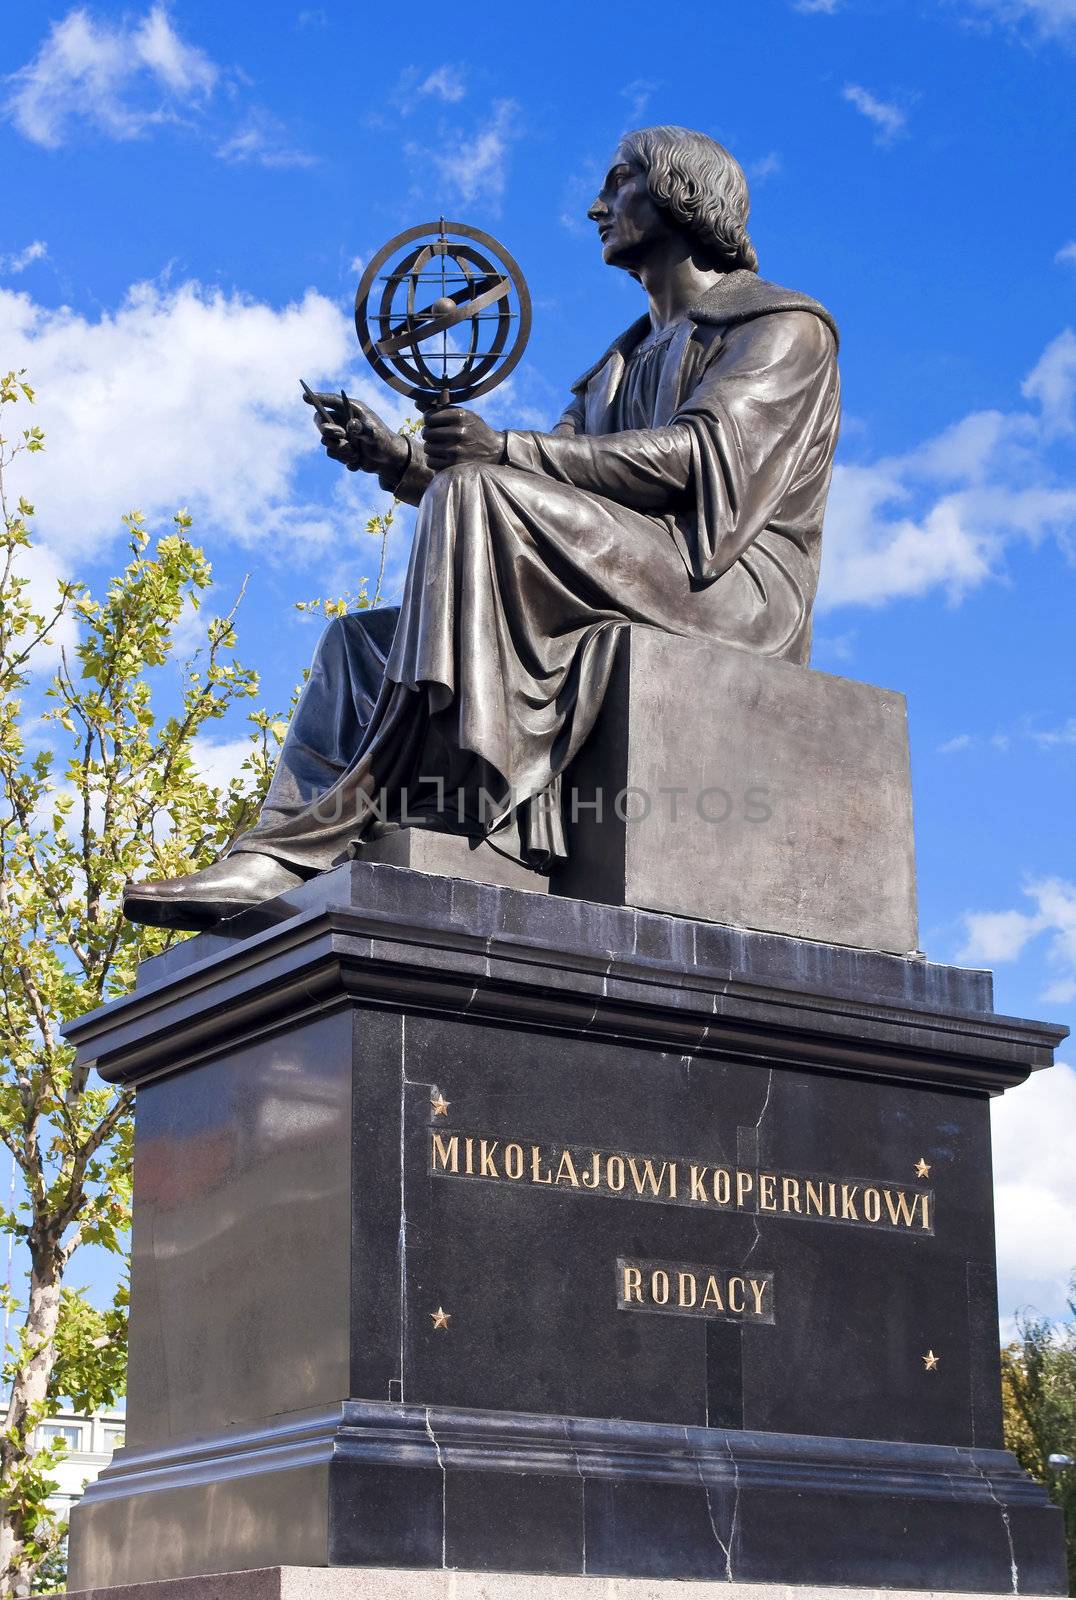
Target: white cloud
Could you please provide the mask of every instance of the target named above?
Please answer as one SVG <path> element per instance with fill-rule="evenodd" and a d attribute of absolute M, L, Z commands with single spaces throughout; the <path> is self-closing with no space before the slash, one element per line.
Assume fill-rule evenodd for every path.
<path fill-rule="evenodd" d="M 494 102 L 487 122 L 470 132 L 442 130 L 435 147 L 429 148 L 412 143 L 405 148 L 409 159 L 424 172 L 423 191 L 426 195 L 443 194 L 464 204 L 481 203 L 494 210 L 498 207 L 506 184 L 511 145 L 518 134 L 518 107 L 513 100 L 502 99 Z"/>
<path fill-rule="evenodd" d="M 566 230 L 578 236 L 596 237 L 595 226 L 587 217 L 586 212 L 601 185 L 604 168 L 597 160 L 590 159 L 566 181 L 562 194 L 559 221 Z"/>
<path fill-rule="evenodd" d="M 47 621 L 51 620 L 57 610 L 58 586 L 67 575 L 52 550 L 36 542 L 30 551 L 21 553 L 24 558 L 16 563 L 21 574 L 27 581 L 26 593 L 34 612 Z M 29 665 L 32 671 L 41 674 L 54 672 L 59 665 L 64 651 L 71 652 L 77 643 L 79 635 L 77 623 L 68 613 L 54 626 L 45 642 L 37 646 L 31 656 Z M 43 456 L 37 455 L 35 459 L 40 461 Z"/>
<path fill-rule="evenodd" d="M 120 514 L 136 507 L 158 520 L 185 504 L 195 513 L 197 536 L 210 543 L 225 539 L 266 546 L 274 558 L 303 562 L 344 529 L 351 531 L 363 505 L 382 498 L 364 475 L 339 474 L 331 497 L 309 504 L 296 489 L 296 472 L 320 450 L 307 407 L 301 401 L 297 378 L 345 384 L 385 414 L 385 396 L 358 369 L 353 330 L 342 309 L 314 291 L 281 308 L 189 283 L 175 288 L 136 284 L 118 309 L 92 320 L 68 310 L 39 307 L 29 296 L 0 288 L 0 345 L 11 365 L 27 368 L 38 394 L 35 418 L 46 431 L 46 451 L 20 461 L 22 490 L 36 503 L 38 530 L 57 569 L 72 574 L 83 559 L 101 553 L 120 532 Z M 389 418 L 398 423 L 402 405 Z"/>
<path fill-rule="evenodd" d="M 819 632 L 814 635 L 814 649 L 817 656 L 828 662 L 851 662 L 855 657 L 859 631 L 853 627 L 839 633 L 830 634 Z"/>
<path fill-rule="evenodd" d="M 953 737 L 946 741 L 938 747 L 938 754 L 953 754 L 971 748 L 975 742 L 972 736 L 965 733 Z"/>
<path fill-rule="evenodd" d="M 432 71 L 417 87 L 416 93 L 422 96 L 431 96 L 444 102 L 452 104 L 457 103 L 465 97 L 466 89 L 462 74 L 458 68 L 445 64 Z"/>
<path fill-rule="evenodd" d="M 411 65 L 402 71 L 389 96 L 392 105 L 404 116 L 408 116 L 417 110 L 424 99 L 451 105 L 457 104 L 465 98 L 467 92 L 465 78 L 461 69 L 446 62 L 425 74 L 417 67 Z"/>
<path fill-rule="evenodd" d="M 888 144 L 906 132 L 906 116 L 903 110 L 892 102 L 883 101 L 863 86 L 850 83 L 843 88 L 842 97 L 874 124 L 877 130 L 876 138 L 879 143 Z"/>
<path fill-rule="evenodd" d="M 1050 436 L 1072 434 L 1076 428 L 1076 333 L 1066 328 L 1047 348 L 1037 365 L 1021 386 L 1024 398 L 1037 402 L 1041 409 L 1042 426 Z"/>
<path fill-rule="evenodd" d="M 956 593 L 979 584 L 990 574 L 992 549 L 984 534 L 965 525 L 956 503 L 949 497 L 940 500 L 921 517 L 894 515 L 894 509 L 912 500 L 911 478 L 915 465 L 904 458 L 866 467 L 850 465 L 837 468 L 825 526 L 822 607 L 853 603 L 878 604 L 894 599 L 921 595 L 940 585 Z"/>
<path fill-rule="evenodd" d="M 48 257 L 47 244 L 41 240 L 34 240 L 21 251 L 0 256 L 0 272 L 15 275 L 20 274 L 33 263 Z"/>
<path fill-rule="evenodd" d="M 1076 266 L 1076 239 L 1067 243 L 1056 252 L 1054 259 L 1056 263 Z"/>
<path fill-rule="evenodd" d="M 747 176 L 753 181 L 762 181 L 781 172 L 783 168 L 783 159 L 778 151 L 770 151 L 765 155 L 747 164 Z"/>
<path fill-rule="evenodd" d="M 1031 941 L 1045 936 L 1045 960 L 1057 976 L 1041 998 L 1064 1004 L 1076 996 L 1076 884 L 1059 878 L 1032 881 L 1025 887 L 1024 894 L 1032 903 L 1032 909 L 964 913 L 966 941 L 956 960 L 992 964 L 1017 960 Z"/>
<path fill-rule="evenodd" d="M 806 14 L 818 14 L 833 15 L 838 10 L 839 0 L 795 0 L 794 8 Z"/>
<path fill-rule="evenodd" d="M 837 466 L 825 527 L 821 605 L 880 604 L 892 599 L 918 596 L 940 586 L 954 599 L 996 574 L 1006 545 L 1020 538 L 1036 542 L 1051 533 L 1070 548 L 1076 519 L 1076 483 L 1064 480 L 1050 452 L 1073 431 L 1076 402 L 1076 335 L 1067 329 L 1051 342 L 1021 388 L 1026 407 L 971 414 L 909 453 L 864 465 L 850 464 Z"/>
<path fill-rule="evenodd" d="M 1007 25 L 1016 27 L 1025 24 L 1041 37 L 1066 37 L 1076 31 L 1076 0 L 967 0 L 974 11 Z"/>
<path fill-rule="evenodd" d="M 314 159 L 293 147 L 283 126 L 263 108 L 249 100 L 241 73 L 226 74 L 202 49 L 180 37 L 165 5 L 158 0 L 141 19 L 97 17 L 86 7 L 76 7 L 53 27 L 34 59 L 6 79 L 7 95 L 0 104 L 0 112 L 29 140 L 48 149 L 58 149 L 88 129 L 118 142 L 140 138 L 164 124 L 182 125 L 211 141 L 219 158 L 238 163 L 254 163 L 273 168 L 311 166 Z M 212 117 L 211 104 L 222 88 L 228 88 L 228 109 Z"/>
<path fill-rule="evenodd" d="M 192 742 L 191 753 L 196 770 L 203 781 L 216 789 L 226 791 L 233 780 L 243 776 L 243 765 L 250 755 L 252 748 L 249 738 L 242 736 L 225 740 L 215 740 L 199 734 Z"/>
<path fill-rule="evenodd" d="M 1042 747 L 1051 748 L 1062 746 L 1076 745 L 1076 717 L 1071 717 L 1058 728 L 1050 729 L 1030 730 L 1030 737 Z"/>
<path fill-rule="evenodd" d="M 991 1102 L 1000 1309 L 1003 1317 L 1025 1307 L 1055 1317 L 1063 1312 L 1070 1273 L 1076 1266 L 1076 1242 L 1071 1221 L 1076 1209 L 1076 1164 L 1071 1157 L 1076 1144 L 1076 1070 L 1060 1063 L 1053 1068 L 1033 1073 L 1028 1081 Z"/>
<path fill-rule="evenodd" d="M 938 746 L 938 753 L 945 755 L 960 753 L 973 749 L 990 749 L 1004 754 L 1012 747 L 1010 735 L 999 731 L 990 736 L 963 734 L 954 737 Z"/>
<path fill-rule="evenodd" d="M 1045 750 L 1076 745 L 1076 717 L 1071 717 L 1057 728 L 1036 728 L 1032 717 L 1024 716 L 1012 731 L 998 730 L 991 734 L 965 732 L 952 737 L 937 747 L 938 754 L 947 755 L 969 751 L 991 750 L 1004 754 L 1012 748 L 1014 738 L 1028 740 Z"/>
<path fill-rule="evenodd" d="M 126 42 L 136 56 L 161 82 L 178 95 L 211 93 L 217 80 L 219 70 L 203 51 L 182 41 L 171 25 L 164 5 L 157 3 L 130 34 Z"/>
<path fill-rule="evenodd" d="M 644 116 L 653 94 L 659 85 L 655 82 L 644 78 L 636 78 L 626 85 L 620 91 L 621 96 L 628 101 L 628 115 L 630 123 L 634 126 L 638 124 Z"/>
<path fill-rule="evenodd" d="M 234 164 L 254 164 L 273 169 L 307 168 L 316 164 L 315 158 L 293 147 L 289 142 L 287 131 L 280 122 L 259 108 L 253 107 L 243 122 L 218 145 L 216 152 L 219 157 Z"/>
<path fill-rule="evenodd" d="M 967 933 L 967 942 L 957 956 L 958 962 L 992 965 L 1016 960 L 1030 939 L 1043 928 L 1040 918 L 1015 910 L 1000 912 L 968 913 L 964 917 Z"/>
<path fill-rule="evenodd" d="M 48 37 L 33 60 L 8 78 L 9 93 L 2 110 L 27 139 L 51 149 L 63 144 L 77 124 L 89 125 L 112 140 L 136 139 L 154 124 L 176 119 L 213 93 L 221 70 L 203 51 L 179 38 L 163 5 L 157 4 L 139 22 L 96 20 L 87 9 L 76 8 L 52 27 Z"/>

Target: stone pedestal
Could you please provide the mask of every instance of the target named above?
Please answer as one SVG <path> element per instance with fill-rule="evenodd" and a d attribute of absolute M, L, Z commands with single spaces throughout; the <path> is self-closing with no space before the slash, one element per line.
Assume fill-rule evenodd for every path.
<path fill-rule="evenodd" d="M 266 1569 L 79 1592 L 68 1600 L 204 1600 L 949 1600 L 954 1592 L 790 1585 L 694 1581 L 580 1577 L 550 1577 L 459 1571 L 413 1573 L 397 1569 L 291 1568 Z M 1003 1594 L 963 1593 L 959 1600 L 1011 1600 L 1012 1588 Z M 1047 1600 L 1030 1595 L 1026 1600 Z"/>
<path fill-rule="evenodd" d="M 989 974 L 357 862 L 305 885 L 250 925 L 193 940 L 144 967 L 137 992 L 73 1024 L 69 1037 L 108 1080 L 138 1085 L 128 1443 L 73 1513 L 70 1581 L 77 1590 L 263 1567 L 411 1568 L 430 1594 L 483 1594 L 446 1574 L 542 1574 L 534 1594 L 590 1595 L 596 1578 L 928 1590 L 1056 1595 L 1064 1592 L 1059 1515 L 1002 1448 L 987 1099 L 1049 1064 L 1062 1030 L 993 1014 Z"/>
<path fill-rule="evenodd" d="M 906 707 L 902 694 L 708 642 L 635 626 L 622 635 L 607 699 L 593 736 L 566 778 L 572 858 L 552 875 L 553 892 L 811 939 L 909 955 L 917 948 L 916 879 Z"/>
<path fill-rule="evenodd" d="M 907 721 L 903 695 L 713 643 L 635 626 L 622 631 L 606 701 L 592 736 L 563 779 L 563 803 L 572 855 L 545 879 L 513 859 L 514 833 L 474 845 L 454 835 L 407 826 L 362 848 L 362 860 L 538 892 L 664 912 L 797 937 L 901 954 L 916 952 L 917 900 Z"/>
<path fill-rule="evenodd" d="M 530 869 L 495 841 L 472 841 L 462 836 L 415 826 L 405 826 L 363 846 L 361 852 L 361 861 L 393 866 L 443 877 L 456 878 L 544 894 L 549 891 L 549 878 Z"/>

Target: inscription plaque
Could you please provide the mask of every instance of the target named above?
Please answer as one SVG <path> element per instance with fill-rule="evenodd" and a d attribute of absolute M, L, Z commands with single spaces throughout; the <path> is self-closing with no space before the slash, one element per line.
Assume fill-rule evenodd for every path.
<path fill-rule="evenodd" d="M 529 1185 L 611 1198 L 713 1208 L 755 1215 L 769 1214 L 885 1229 L 933 1234 L 933 1191 L 927 1188 L 861 1179 L 856 1180 L 714 1165 L 703 1161 L 672 1159 L 579 1146 L 544 1145 L 520 1139 L 499 1139 L 433 1130 L 430 1137 L 429 1170 L 432 1175 Z"/>
<path fill-rule="evenodd" d="M 763 1271 L 730 1271 L 710 1266 L 619 1258 L 616 1262 L 618 1309 L 707 1317 L 730 1321 L 774 1322 L 774 1275 Z"/>

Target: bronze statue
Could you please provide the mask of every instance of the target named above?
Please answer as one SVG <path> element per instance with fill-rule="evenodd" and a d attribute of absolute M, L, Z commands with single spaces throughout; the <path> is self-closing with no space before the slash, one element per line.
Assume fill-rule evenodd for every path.
<path fill-rule="evenodd" d="M 133 920 L 198 929 L 279 894 L 361 851 L 362 840 L 405 821 L 488 837 L 541 871 L 569 849 L 559 798 L 560 779 L 587 738 L 602 704 L 618 630 L 631 622 L 807 663 L 824 513 L 840 419 L 836 327 L 822 305 L 760 279 L 746 225 L 750 201 L 743 172 L 728 152 L 702 133 L 657 126 L 624 137 L 591 208 L 606 263 L 628 272 L 645 290 L 649 308 L 574 385 L 571 402 L 552 433 L 492 429 L 473 411 L 448 405 L 428 413 L 420 442 L 395 434 L 371 409 L 337 395 L 316 396 L 315 419 L 330 459 L 376 475 L 384 488 L 420 508 L 401 607 L 354 613 L 335 620 L 322 637 L 259 821 L 219 863 L 184 878 L 128 886 L 124 909 Z"/>

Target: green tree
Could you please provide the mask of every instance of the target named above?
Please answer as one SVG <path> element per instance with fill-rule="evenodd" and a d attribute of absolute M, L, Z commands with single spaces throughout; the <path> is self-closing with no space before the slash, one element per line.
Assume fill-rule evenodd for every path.
<path fill-rule="evenodd" d="M 189 537 L 190 517 L 180 512 L 171 531 L 154 540 L 137 512 L 126 518 L 130 559 L 99 599 L 78 583 L 61 583 L 48 606 L 30 595 L 33 506 L 8 494 L 4 476 L 15 456 L 43 449 L 41 430 L 30 425 L 0 441 L 0 1129 L 21 1180 L 21 1199 L 1 1219 L 28 1264 L 24 1293 L 5 1297 L 15 1330 L 4 1354 L 9 1409 L 0 1434 L 0 1600 L 62 1579 L 57 1557 L 65 1531 L 46 1507 L 60 1451 L 37 1446 L 39 1422 L 63 1396 L 86 1410 L 114 1403 L 125 1377 L 126 1285 L 103 1313 L 68 1281 L 79 1248 L 94 1243 L 122 1258 L 127 1247 L 131 1185 L 131 1096 L 91 1080 L 60 1036 L 64 1022 L 130 989 L 138 961 L 163 950 L 174 935 L 125 923 L 119 906 L 128 877 L 174 875 L 211 862 L 252 822 L 266 786 L 285 723 L 262 710 L 249 711 L 250 748 L 239 774 L 222 788 L 200 775 L 196 740 L 237 707 L 249 706 L 258 689 L 257 675 L 236 659 L 235 611 L 198 622 L 201 638 L 186 661 L 177 657 L 177 630 L 188 633 L 211 584 L 211 566 Z M 0 416 L 33 403 L 33 393 L 20 373 L 0 377 Z"/>
<path fill-rule="evenodd" d="M 1050 1464 L 1050 1457 L 1063 1457 L 1076 1462 L 1076 1278 L 1073 1279 L 1068 1318 L 1060 1323 L 1023 1314 L 1017 1318 L 1018 1337 L 1002 1350 L 1002 1374 L 1005 1442 L 1027 1472 L 1046 1487 L 1063 1514 L 1065 1532 L 1069 1595 L 1076 1595 L 1076 1465 Z"/>

